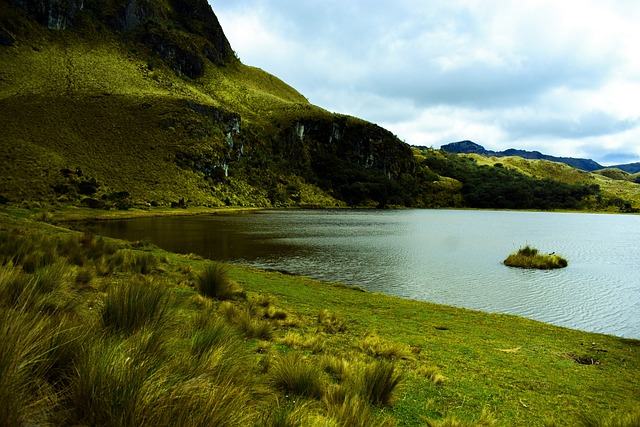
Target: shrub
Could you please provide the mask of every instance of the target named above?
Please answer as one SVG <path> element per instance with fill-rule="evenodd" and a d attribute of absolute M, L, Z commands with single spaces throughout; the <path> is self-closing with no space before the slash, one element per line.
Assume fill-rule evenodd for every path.
<path fill-rule="evenodd" d="M 519 249 L 517 253 L 509 255 L 503 262 L 506 266 L 533 269 L 548 269 L 563 268 L 567 266 L 568 264 L 567 260 L 556 254 L 539 254 L 539 250 L 528 246 Z"/>
<path fill-rule="evenodd" d="M 136 279 L 129 282 L 111 287 L 107 293 L 100 314 L 104 326 L 114 331 L 130 334 L 143 327 L 148 326 L 156 328 L 161 327 L 168 317 L 168 306 L 169 300 L 165 290 L 147 280 Z"/>
<path fill-rule="evenodd" d="M 323 395 L 325 388 L 325 384 L 322 378 L 322 373 L 316 364 L 310 362 L 298 353 L 290 352 L 282 355 L 273 362 L 269 373 L 271 382 L 277 390 L 287 393 L 319 399 Z"/>
<path fill-rule="evenodd" d="M 216 298 L 220 300 L 228 300 L 233 298 L 237 294 L 235 286 L 228 276 L 228 268 L 224 265 L 220 263 L 213 263 L 208 265 L 202 273 L 198 276 L 197 285 L 197 291 L 202 295 L 211 298 Z"/>
<path fill-rule="evenodd" d="M 359 383 L 360 395 L 365 398 L 368 402 L 378 406 L 386 406 L 391 404 L 393 398 L 392 393 L 401 381 L 403 376 L 398 370 L 395 364 L 387 361 L 378 361 L 367 365 L 363 368 L 361 379 Z"/>

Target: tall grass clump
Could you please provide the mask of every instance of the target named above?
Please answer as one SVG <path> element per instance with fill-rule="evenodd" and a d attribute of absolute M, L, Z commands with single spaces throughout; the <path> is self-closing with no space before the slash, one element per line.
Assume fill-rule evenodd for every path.
<path fill-rule="evenodd" d="M 208 265 L 206 267 L 198 276 L 196 285 L 196 289 L 200 295 L 221 300 L 229 300 L 234 298 L 238 293 L 234 284 L 229 277 L 228 272 L 228 268 L 223 264 L 215 262 Z"/>
<path fill-rule="evenodd" d="M 548 254 L 540 254 L 538 249 L 533 248 L 528 245 L 527 246 L 520 248 L 517 253 L 510 254 L 503 262 L 506 266 L 533 269 L 550 269 L 563 268 L 568 266 L 568 261 L 564 258 L 554 253 Z"/>
<path fill-rule="evenodd" d="M 250 389 L 238 385 L 232 382 L 224 382 L 216 381 L 205 374 L 175 383 L 171 381 L 159 387 L 155 387 L 156 394 L 150 393 L 151 399 L 145 398 L 147 409 L 144 415 L 137 425 L 162 426 L 209 426 L 213 427 L 246 426 L 253 426 L 256 408 Z"/>
<path fill-rule="evenodd" d="M 152 273 L 157 266 L 159 262 L 155 255 L 150 253 L 142 252 L 135 252 L 130 254 L 129 264 L 132 272 L 145 275 Z"/>
<path fill-rule="evenodd" d="M 101 340 L 88 348 L 77 364 L 76 373 L 67 400 L 67 404 L 71 412 L 71 424 L 117 426 L 130 426 L 141 425 L 143 393 L 145 389 L 145 380 L 149 372 L 147 365 L 133 358 L 124 351 L 121 346 L 105 340 Z"/>
<path fill-rule="evenodd" d="M 614 415 L 592 414 L 586 414 L 581 417 L 581 425 L 584 427 L 635 427 L 640 426 L 640 406 L 636 410 L 623 414 Z"/>
<path fill-rule="evenodd" d="M 293 427 L 304 426 L 331 425 L 326 423 L 320 424 L 317 421 L 318 415 L 314 413 L 313 407 L 310 401 L 296 402 L 292 402 L 288 401 L 284 403 L 277 402 L 262 415 L 258 425 L 262 427 Z"/>
<path fill-rule="evenodd" d="M 237 333 L 232 327 L 221 319 L 216 317 L 212 317 L 212 313 L 205 312 L 198 313 L 196 320 L 196 325 L 195 330 L 191 338 L 191 352 L 197 356 L 201 356 L 208 351 L 217 347 L 221 347 L 227 345 L 237 339 Z"/>
<path fill-rule="evenodd" d="M 381 360 L 368 364 L 363 368 L 358 386 L 359 386 L 360 395 L 364 397 L 370 403 L 377 406 L 387 406 L 391 404 L 393 400 L 393 393 L 395 389 L 401 382 L 403 375 L 395 364 L 391 362 Z"/>
<path fill-rule="evenodd" d="M 346 332 L 348 329 L 347 324 L 335 313 L 330 312 L 326 309 L 324 309 L 319 311 L 317 319 L 319 325 L 319 329 L 324 332 L 331 334 L 342 332 Z"/>
<path fill-rule="evenodd" d="M 375 331 L 369 331 L 366 335 L 358 344 L 359 348 L 372 356 L 384 358 L 391 360 L 409 359 L 412 358 L 412 353 L 410 348 L 406 344 L 389 342 L 379 337 Z"/>
<path fill-rule="evenodd" d="M 112 286 L 108 291 L 103 303 L 100 313 L 103 325 L 114 332 L 130 334 L 143 327 L 161 328 L 168 319 L 169 298 L 166 290 L 155 284 L 150 280 L 136 278 L 128 282 Z"/>
<path fill-rule="evenodd" d="M 396 425 L 394 419 L 390 416 L 372 412 L 370 404 L 357 394 L 346 394 L 338 387 L 334 386 L 325 396 L 323 400 L 326 407 L 328 415 L 337 425 L 348 427 L 367 427 L 371 426 L 382 427 L 392 427 Z"/>
<path fill-rule="evenodd" d="M 50 320 L 41 316 L 36 316 L 19 310 L 0 308 L 0 424 L 5 426 L 34 425 L 43 425 L 51 423 L 51 410 L 57 403 L 58 398 L 53 388 L 46 380 L 47 365 L 45 363 L 49 349 L 49 340 L 53 338 L 58 331 L 56 324 Z"/>
<path fill-rule="evenodd" d="M 269 374 L 271 382 L 276 389 L 282 392 L 303 396 L 320 399 L 325 391 L 325 382 L 321 371 L 317 365 L 304 358 L 300 353 L 293 352 L 283 354 L 272 363 Z"/>

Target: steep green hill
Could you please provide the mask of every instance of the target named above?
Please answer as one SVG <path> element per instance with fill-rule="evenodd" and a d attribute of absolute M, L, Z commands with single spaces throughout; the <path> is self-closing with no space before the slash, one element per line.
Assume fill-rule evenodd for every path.
<path fill-rule="evenodd" d="M 0 102 L 3 163 L 0 173 L 0 194 L 9 200 L 74 201 L 90 205 L 146 203 L 164 205 L 178 203 L 205 205 L 342 204 L 344 199 L 356 204 L 385 203 L 374 194 L 353 195 L 350 186 L 362 181 L 391 186 L 401 173 L 411 172 L 414 162 L 410 148 L 384 129 L 355 118 L 333 114 L 310 104 L 302 95 L 278 79 L 258 69 L 243 65 L 234 55 L 207 1 L 87 1 L 82 9 L 71 0 L 63 11 L 46 2 L 1 0 L 0 5 Z M 329 165 L 343 165 L 352 172 L 352 181 L 337 184 L 323 174 Z"/>

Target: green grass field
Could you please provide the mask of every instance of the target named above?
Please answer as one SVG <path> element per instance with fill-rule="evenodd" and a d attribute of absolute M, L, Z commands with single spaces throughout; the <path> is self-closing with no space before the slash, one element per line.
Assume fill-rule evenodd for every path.
<path fill-rule="evenodd" d="M 491 314 L 392 297 L 342 285 L 233 265 L 211 271 L 214 264 L 199 257 L 172 254 L 140 242 L 124 242 L 74 231 L 27 218 L 24 211 L 10 210 L 0 214 L 0 340 L 2 411 L 0 415 L 3 425 L 35 424 L 108 425 L 279 425 L 354 426 L 359 425 L 442 426 L 492 425 L 501 426 L 636 426 L 639 415 L 640 341 L 567 329 L 509 315 Z M 214 279 L 233 290 L 212 298 L 203 286 Z"/>

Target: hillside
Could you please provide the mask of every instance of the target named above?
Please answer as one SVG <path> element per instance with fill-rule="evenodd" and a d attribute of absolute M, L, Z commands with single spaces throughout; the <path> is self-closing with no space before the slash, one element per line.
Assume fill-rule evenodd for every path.
<path fill-rule="evenodd" d="M 355 204 L 385 203 L 349 193 L 349 186 L 362 181 L 389 185 L 402 173 L 411 172 L 413 164 L 412 150 L 389 132 L 373 124 L 355 118 L 333 114 L 312 105 L 293 88 L 261 70 L 243 65 L 235 56 L 207 1 L 85 1 L 83 9 L 73 3 L 65 10 L 52 8 L 33 0 L 13 3 L 9 0 L 0 0 L 0 102 L 3 163 L 0 173 L 0 196 L 12 201 L 75 202 L 92 206 L 144 204 L 161 205 L 244 205 L 263 206 L 284 204 L 339 205 L 346 199 Z M 351 181 L 338 184 L 325 176 L 326 165 L 344 165 L 351 173 Z"/>
<path fill-rule="evenodd" d="M 292 87 L 264 71 L 243 64 L 234 53 L 213 11 L 205 0 L 69 0 L 63 8 L 41 0 L 0 0 L 0 144 L 2 164 L 0 171 L 0 202 L 30 207 L 71 205 L 98 208 L 226 206 L 281 207 L 293 206 L 422 207 L 477 207 L 527 209 L 574 209 L 630 211 L 640 208 L 639 198 L 630 178 L 613 185 L 610 180 L 582 182 L 561 182 L 564 177 L 477 167 L 453 157 L 413 148 L 379 126 L 354 117 L 331 113 L 314 105 Z"/>
<path fill-rule="evenodd" d="M 477 154 L 489 157 L 509 157 L 516 156 L 532 160 L 545 160 L 563 163 L 578 169 L 590 172 L 605 168 L 605 167 L 590 159 L 563 157 L 557 157 L 541 153 L 537 151 L 531 151 L 515 149 L 509 149 L 501 151 L 486 150 L 483 146 L 468 140 L 446 144 L 441 147 L 444 151 L 452 153 L 465 154 Z"/>

